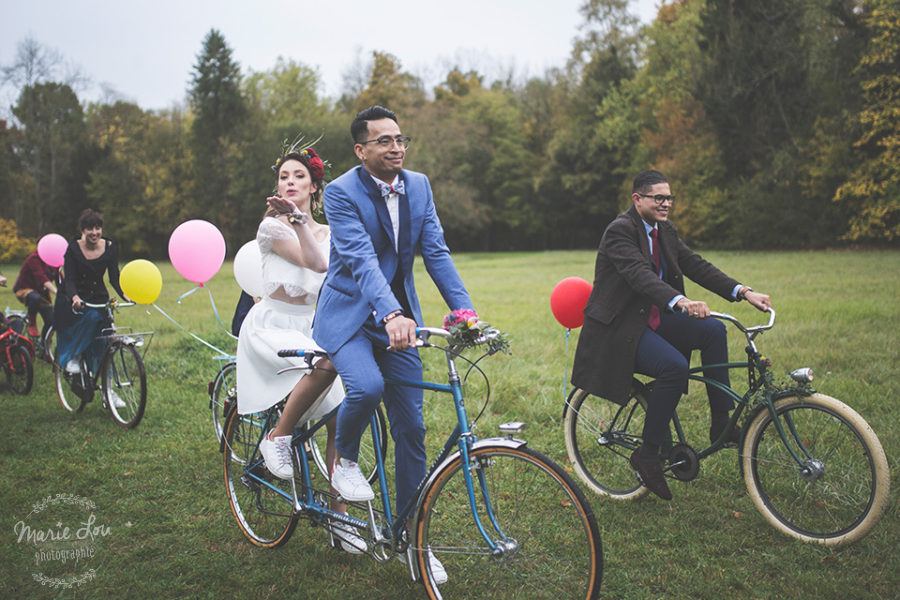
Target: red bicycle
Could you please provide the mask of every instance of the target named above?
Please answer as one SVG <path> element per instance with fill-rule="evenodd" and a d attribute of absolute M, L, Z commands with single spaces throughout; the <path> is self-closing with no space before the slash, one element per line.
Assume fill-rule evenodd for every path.
<path fill-rule="evenodd" d="M 0 327 L 0 366 L 6 374 L 8 384 L 11 389 L 18 394 L 25 395 L 29 393 L 33 384 L 33 369 L 32 358 L 34 350 L 31 341 L 27 338 L 20 335 L 8 324 L 4 318 Z"/>

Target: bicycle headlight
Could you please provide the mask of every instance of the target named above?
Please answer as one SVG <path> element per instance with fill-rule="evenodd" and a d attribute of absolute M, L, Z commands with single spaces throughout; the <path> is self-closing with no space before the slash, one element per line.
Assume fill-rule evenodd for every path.
<path fill-rule="evenodd" d="M 799 383 L 811 383 L 814 378 L 814 374 L 812 368 L 807 367 L 797 369 L 790 373 L 790 377 Z"/>

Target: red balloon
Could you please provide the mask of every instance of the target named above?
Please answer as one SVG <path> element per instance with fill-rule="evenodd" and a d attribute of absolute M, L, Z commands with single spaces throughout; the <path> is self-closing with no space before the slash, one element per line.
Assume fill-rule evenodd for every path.
<path fill-rule="evenodd" d="M 585 318 L 583 312 L 593 287 L 588 281 L 578 277 L 569 277 L 560 281 L 553 289 L 550 299 L 551 311 L 560 324 L 569 329 L 581 327 Z"/>

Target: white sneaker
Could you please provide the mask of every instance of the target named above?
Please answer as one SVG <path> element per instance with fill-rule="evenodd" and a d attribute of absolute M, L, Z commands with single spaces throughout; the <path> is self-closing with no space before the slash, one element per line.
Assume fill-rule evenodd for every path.
<path fill-rule="evenodd" d="M 433 552 L 429 549 L 428 554 L 431 573 L 437 585 L 442 585 L 448 581 L 448 575 L 443 565 L 435 556 Z M 405 564 L 407 564 L 407 553 L 401 553 L 396 556 Z M 410 552 L 413 552 L 410 547 Z"/>
<path fill-rule="evenodd" d="M 341 458 L 334 466 L 331 479 L 332 486 L 345 501 L 354 502 L 368 501 L 374 499 L 374 493 L 369 483 L 358 467 L 357 463 Z"/>
<path fill-rule="evenodd" d="M 114 407 L 118 409 L 125 408 L 126 404 L 118 395 L 113 389 L 107 389 L 108 400 L 112 402 Z"/>
<path fill-rule="evenodd" d="M 272 474 L 281 479 L 289 480 L 293 478 L 293 470 L 291 458 L 291 435 L 282 436 L 278 436 L 270 440 L 268 433 L 261 442 L 259 447 L 267 468 Z"/>
<path fill-rule="evenodd" d="M 77 358 L 73 358 L 68 361 L 65 367 L 65 371 L 70 374 L 75 374 L 80 373 L 81 369 L 80 368 L 79 360 Z"/>
<path fill-rule="evenodd" d="M 361 554 L 367 550 L 367 545 L 365 541 L 359 534 L 356 528 L 340 521 L 331 521 L 331 531 L 334 536 L 339 542 L 342 549 L 346 552 L 353 554 Z"/>

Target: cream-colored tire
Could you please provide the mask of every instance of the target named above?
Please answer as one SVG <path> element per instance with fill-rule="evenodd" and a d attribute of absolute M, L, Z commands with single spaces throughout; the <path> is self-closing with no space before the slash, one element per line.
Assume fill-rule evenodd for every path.
<path fill-rule="evenodd" d="M 748 491 L 757 508 L 776 529 L 802 541 L 836 547 L 850 544 L 867 535 L 880 519 L 887 505 L 890 482 L 887 459 L 878 438 L 862 417 L 845 403 L 818 393 L 805 397 L 792 396 L 775 401 L 775 412 L 794 453 L 803 460 L 800 465 L 785 445 L 769 410 L 763 410 L 754 416 L 747 427 L 741 454 L 744 477 Z"/>

